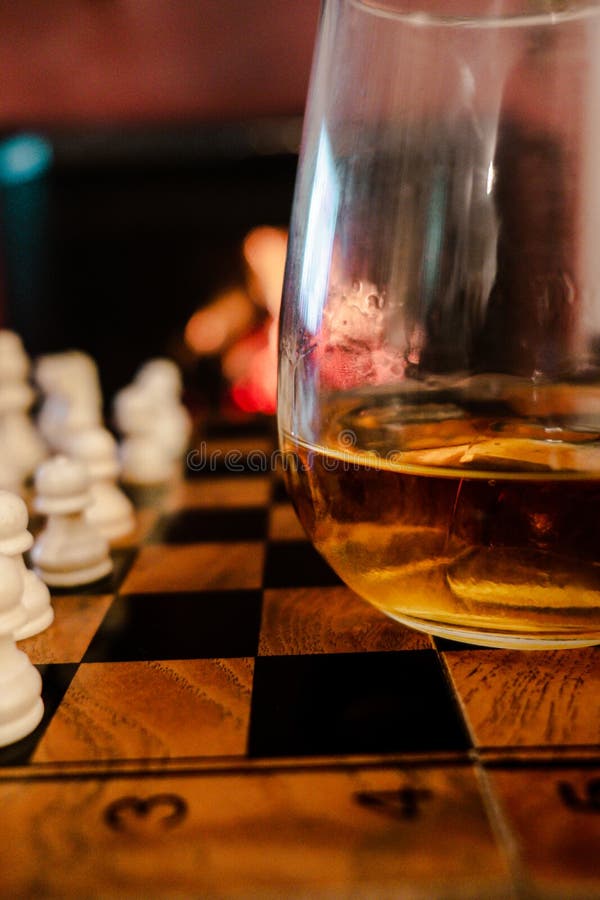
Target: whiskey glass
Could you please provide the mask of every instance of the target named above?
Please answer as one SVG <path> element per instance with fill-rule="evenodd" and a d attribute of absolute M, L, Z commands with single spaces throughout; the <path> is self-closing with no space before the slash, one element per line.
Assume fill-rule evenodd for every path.
<path fill-rule="evenodd" d="M 288 486 L 301 521 L 317 549 L 352 590 L 396 620 L 428 633 L 474 644 L 530 649 L 600 643 L 600 3 L 545 0 L 325 0 L 316 44 L 291 223 L 280 326 L 278 421 Z"/>

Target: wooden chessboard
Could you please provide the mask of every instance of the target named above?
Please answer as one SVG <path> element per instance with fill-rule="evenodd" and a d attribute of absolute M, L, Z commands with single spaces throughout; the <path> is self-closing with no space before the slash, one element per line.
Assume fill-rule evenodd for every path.
<path fill-rule="evenodd" d="M 388 896 L 408 898 L 600 897 L 600 765 L 597 650 L 524 652 L 472 648 L 412 632 L 381 615 L 349 591 L 306 541 L 278 477 L 262 464 L 273 447 L 273 423 L 261 420 L 238 429 L 219 425 L 208 432 L 204 452 L 222 451 L 168 492 L 138 496 L 138 533 L 114 552 L 115 574 L 83 591 L 55 593 L 56 622 L 46 633 L 21 643 L 42 673 L 46 710 L 43 722 L 29 738 L 0 751 L 0 889 L 3 896 Z"/>

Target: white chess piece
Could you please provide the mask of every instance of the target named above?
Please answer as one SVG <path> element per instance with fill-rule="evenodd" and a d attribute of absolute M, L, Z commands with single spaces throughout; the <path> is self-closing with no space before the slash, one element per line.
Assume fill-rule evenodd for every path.
<path fill-rule="evenodd" d="M 72 586 L 88 584 L 98 580 L 111 572 L 112 563 L 107 542 L 85 518 L 84 511 L 90 502 L 89 477 L 86 467 L 81 463 L 63 456 L 56 456 L 45 462 L 38 468 L 35 478 L 36 495 L 34 501 L 35 509 L 48 517 L 46 527 L 36 540 L 30 555 L 35 571 L 50 586 Z"/>
<path fill-rule="evenodd" d="M 0 416 L 0 442 L 7 459 L 22 483 L 32 475 L 39 464 L 47 457 L 48 453 L 46 444 L 38 433 L 28 415 L 26 408 L 12 410 Z"/>
<path fill-rule="evenodd" d="M 191 420 L 189 414 L 182 404 L 176 406 L 163 409 L 160 415 L 156 417 L 151 434 L 164 448 L 175 464 L 179 465 L 189 448 L 192 432 Z"/>
<path fill-rule="evenodd" d="M 36 361 L 35 378 L 44 395 L 44 401 L 38 416 L 38 427 L 40 432 L 54 451 L 62 451 L 71 436 L 78 431 L 102 425 L 102 397 L 97 367 L 93 359 L 80 351 L 68 351 L 64 353 L 43 355 Z"/>
<path fill-rule="evenodd" d="M 40 357 L 36 360 L 34 376 L 37 383 L 44 395 L 49 396 L 58 394 L 70 396 L 73 391 L 83 391 L 96 406 L 102 407 L 102 398 L 97 366 L 91 356 L 80 351 L 74 350 L 62 353 L 48 354 Z"/>
<path fill-rule="evenodd" d="M 119 471 L 118 451 L 116 441 L 107 429 L 97 427 L 79 432 L 72 437 L 66 448 L 68 454 L 86 465 L 91 481 L 90 489 L 91 503 L 85 510 L 86 520 L 96 528 L 108 541 L 116 540 L 132 532 L 135 527 L 135 518 L 133 505 L 116 484 Z"/>
<path fill-rule="evenodd" d="M 27 413 L 35 398 L 35 393 L 28 381 L 30 362 L 17 333 L 0 329 L 0 444 L 3 450 L 3 457 L 22 482 L 31 475 L 47 454 L 45 444 L 36 430 Z"/>
<path fill-rule="evenodd" d="M 120 449 L 121 477 L 124 483 L 136 485 L 157 485 L 169 483 L 176 473 L 172 454 L 156 433 L 159 414 L 149 393 L 142 387 L 134 383 L 118 392 L 114 401 L 114 414 L 117 427 L 124 436 Z"/>
<path fill-rule="evenodd" d="M 116 426 L 124 437 L 121 449 L 122 478 L 126 483 L 139 484 L 156 484 L 165 483 L 177 476 L 181 461 L 189 446 L 192 430 L 191 416 L 180 400 L 182 390 L 182 377 L 178 366 L 171 360 L 164 358 L 156 358 L 145 363 L 138 372 L 133 382 L 117 394 L 114 401 L 114 414 Z"/>
<path fill-rule="evenodd" d="M 133 382 L 142 387 L 153 399 L 157 403 L 175 403 L 180 402 L 183 388 L 183 382 L 180 369 L 175 362 L 167 358 L 155 358 L 147 361 L 138 371 Z"/>
<path fill-rule="evenodd" d="M 140 387 L 150 399 L 150 403 L 155 411 L 153 419 L 153 434 L 165 447 L 175 461 L 180 460 L 189 447 L 192 431 L 192 422 L 188 411 L 181 401 L 183 382 L 180 369 L 174 361 L 166 358 L 156 358 L 148 361 L 142 366 L 135 377 L 134 384 Z"/>
<path fill-rule="evenodd" d="M 20 599 L 23 589 L 23 581 L 17 561 L 0 555 L 0 746 L 5 746 L 21 739 L 33 731 L 42 718 L 44 709 L 41 694 L 42 683 L 40 675 L 25 653 L 17 648 L 13 632 L 24 624 L 26 613 Z"/>
<path fill-rule="evenodd" d="M 133 383 L 118 391 L 113 400 L 113 411 L 115 423 L 118 430 L 123 436 L 144 435 L 152 431 L 156 410 L 152 397 L 138 385 Z"/>
<path fill-rule="evenodd" d="M 95 427 L 101 427 L 102 418 L 100 410 L 90 398 L 85 389 L 80 390 L 72 389 L 69 395 L 56 395 L 45 409 L 50 410 L 53 418 L 49 426 L 51 429 L 53 450 L 62 453 L 67 453 L 71 439 L 77 434 Z"/>
<path fill-rule="evenodd" d="M 60 437 L 60 415 L 59 411 L 64 398 L 60 390 L 60 381 L 59 377 L 60 361 L 57 354 L 47 354 L 37 358 L 35 362 L 34 377 L 43 397 L 42 403 L 37 418 L 37 426 L 40 433 L 49 446 L 54 450 L 56 441 Z"/>
<path fill-rule="evenodd" d="M 188 448 L 191 435 L 191 422 L 189 414 L 181 403 L 161 403 L 158 398 L 144 387 L 135 382 L 116 394 L 114 404 L 115 424 L 124 437 L 127 445 L 132 438 L 145 439 L 136 441 L 133 449 L 129 447 L 123 450 L 124 481 L 129 477 L 131 465 L 126 460 L 143 456 L 143 447 L 147 447 L 146 455 L 157 461 L 150 466 L 161 473 L 159 479 L 169 480 L 176 470 L 176 465 Z M 161 454 L 165 459 L 160 462 Z M 154 453 L 151 446 L 155 445 Z"/>
<path fill-rule="evenodd" d="M 23 484 L 22 474 L 11 459 L 7 455 L 1 443 L 0 444 L 0 489 L 19 493 Z"/>
<path fill-rule="evenodd" d="M 142 436 L 133 436 L 122 441 L 119 449 L 121 470 L 121 478 L 124 484 L 142 486 L 156 486 L 165 485 L 173 479 L 176 473 L 171 457 L 160 443 L 151 437 Z"/>
<path fill-rule="evenodd" d="M 95 425 L 101 426 L 103 401 L 97 365 L 91 356 L 80 351 L 70 351 L 64 355 L 62 393 L 70 399 L 70 408 L 71 419 L 68 423 L 68 427 L 72 430 L 78 430 Z"/>
<path fill-rule="evenodd" d="M 30 370 L 30 361 L 24 349 L 21 337 L 16 332 L 5 329 L 0 329 L 0 381 L 27 381 Z"/>
<path fill-rule="evenodd" d="M 21 598 L 27 617 L 26 621 L 14 631 L 16 640 L 21 640 L 39 633 L 49 626 L 54 618 L 54 611 L 51 605 L 49 590 L 33 571 L 27 569 L 22 555 L 33 546 L 33 537 L 27 529 L 28 523 L 28 509 L 22 498 L 11 492 L 0 491 L 0 554 L 13 558 L 17 564 L 23 580 L 23 592 Z"/>

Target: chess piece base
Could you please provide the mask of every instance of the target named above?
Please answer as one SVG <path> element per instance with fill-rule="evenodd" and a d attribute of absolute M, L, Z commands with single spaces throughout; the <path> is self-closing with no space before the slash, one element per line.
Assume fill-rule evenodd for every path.
<path fill-rule="evenodd" d="M 34 567 L 35 572 L 48 586 L 65 587 L 70 587 L 92 583 L 99 580 L 107 575 L 111 573 L 113 566 L 112 559 L 104 560 L 99 563 L 68 572 L 56 570 L 48 570 L 39 565 Z"/>
<path fill-rule="evenodd" d="M 37 727 L 43 716 L 44 708 L 43 701 L 39 698 L 34 707 L 16 721 L 2 725 L 0 723 L 0 747 L 6 746 L 15 742 L 27 736 Z"/>
<path fill-rule="evenodd" d="M 41 697 L 42 682 L 40 674 L 23 651 L 17 649 L 12 635 L 2 634 L 0 638 L 0 746 L 5 746 L 21 739 L 31 732 L 39 723 L 43 715 L 44 706 Z"/>
<path fill-rule="evenodd" d="M 25 588 L 21 601 L 27 614 L 27 621 L 21 626 L 15 629 L 14 634 L 15 640 L 22 640 L 35 635 L 46 629 L 54 621 L 54 611 L 50 603 L 50 595 L 47 587 L 34 572 L 26 569 L 23 564 L 22 569 Z"/>
<path fill-rule="evenodd" d="M 14 634 L 15 640 L 19 641 L 31 637 L 40 633 L 50 626 L 54 620 L 54 609 L 50 606 L 36 617 L 27 621 L 25 625 L 20 628 L 15 630 Z"/>

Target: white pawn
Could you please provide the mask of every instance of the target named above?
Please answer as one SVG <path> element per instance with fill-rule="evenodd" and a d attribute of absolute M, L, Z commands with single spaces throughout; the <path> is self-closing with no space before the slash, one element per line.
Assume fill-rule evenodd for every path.
<path fill-rule="evenodd" d="M 33 475 L 37 467 L 48 455 L 46 444 L 41 438 L 26 412 L 26 407 L 9 411 L 0 416 L 0 443 L 3 448 L 3 452 L 21 483 Z"/>
<path fill-rule="evenodd" d="M 26 618 L 25 610 L 20 600 L 23 589 L 23 582 L 17 561 L 0 555 L 0 746 L 5 746 L 19 740 L 32 732 L 42 719 L 44 709 L 41 694 L 42 683 L 40 675 L 25 653 L 16 647 L 14 631 L 22 626 Z"/>
<path fill-rule="evenodd" d="M 22 474 L 8 454 L 0 442 L 0 489 L 18 493 L 20 492 L 23 483 Z"/>
<path fill-rule="evenodd" d="M 126 438 L 120 445 L 120 454 L 121 476 L 123 483 L 134 486 L 159 486 L 168 484 L 177 475 L 172 459 L 163 446 L 152 437 L 142 435 Z"/>
<path fill-rule="evenodd" d="M 23 580 L 23 592 L 21 598 L 27 617 L 26 621 L 14 631 L 16 640 L 21 640 L 39 633 L 47 628 L 54 620 L 54 611 L 51 605 L 49 589 L 34 572 L 27 569 L 22 555 L 33 546 L 33 537 L 27 529 L 28 523 L 28 509 L 22 498 L 8 491 L 0 491 L 0 554 L 13 558 L 17 564 Z"/>
<path fill-rule="evenodd" d="M 38 537 L 31 552 L 31 559 L 35 570 L 47 584 L 58 587 L 84 585 L 99 580 L 112 571 L 112 562 L 107 541 L 85 518 L 84 510 L 90 503 L 89 476 L 86 468 L 82 463 L 63 456 L 56 456 L 40 465 L 35 476 L 36 495 L 34 501 L 35 510 L 48 516 L 46 527 Z"/>
<path fill-rule="evenodd" d="M 179 368 L 175 362 L 167 358 L 158 357 L 147 361 L 138 371 L 135 376 L 134 383 L 144 388 L 155 402 L 178 403 L 181 399 L 183 384 L 181 373 Z"/>
<path fill-rule="evenodd" d="M 181 401 L 183 384 L 180 370 L 176 363 L 166 358 L 156 358 L 148 361 L 141 367 L 135 378 L 134 384 L 141 387 L 150 400 L 156 412 L 154 419 L 153 433 L 175 460 L 179 460 L 189 447 L 192 431 L 192 421 L 189 413 Z"/>
<path fill-rule="evenodd" d="M 21 482 L 29 477 L 47 454 L 45 445 L 29 417 L 28 412 L 35 398 L 35 394 L 28 381 L 30 362 L 19 336 L 14 332 L 0 329 L 0 444 L 3 449 L 3 455 L 15 471 Z"/>
<path fill-rule="evenodd" d="M 191 422 L 188 412 L 182 404 L 162 404 L 145 387 L 135 382 L 117 393 L 114 402 L 115 425 L 125 437 L 122 448 L 122 478 L 127 483 L 145 478 L 135 460 L 142 460 L 143 470 L 155 472 L 154 481 L 169 481 L 176 472 L 178 462 L 188 448 L 191 434 Z M 143 463 L 146 456 L 149 463 Z"/>
<path fill-rule="evenodd" d="M 28 377 L 30 369 L 30 361 L 24 349 L 22 341 L 20 337 L 16 332 L 5 329 L 0 329 L 0 381 L 26 381 Z"/>
<path fill-rule="evenodd" d="M 113 410 L 116 427 L 123 436 L 130 436 L 147 434 L 152 431 L 157 412 L 152 397 L 140 386 L 133 383 L 116 392 L 113 403 Z"/>
<path fill-rule="evenodd" d="M 90 490 L 92 501 L 85 511 L 86 520 L 96 528 L 109 541 L 116 540 L 132 532 L 135 527 L 135 518 L 133 505 L 116 484 L 119 471 L 118 453 L 116 441 L 107 429 L 98 427 L 85 430 L 73 436 L 66 447 L 68 454 L 86 465 L 91 481 Z"/>
<path fill-rule="evenodd" d="M 184 406 L 180 404 L 179 405 L 162 409 L 160 416 L 156 418 L 152 432 L 153 437 L 164 447 L 165 452 L 169 455 L 177 466 L 189 448 L 192 431 L 190 416 Z"/>
<path fill-rule="evenodd" d="M 120 449 L 121 477 L 124 483 L 135 485 L 158 485 L 165 484 L 172 480 L 176 472 L 172 453 L 156 433 L 157 428 L 156 424 L 159 413 L 153 404 L 151 396 L 140 385 L 132 384 L 117 393 L 114 404 L 115 421 L 119 430 L 124 436 Z"/>

